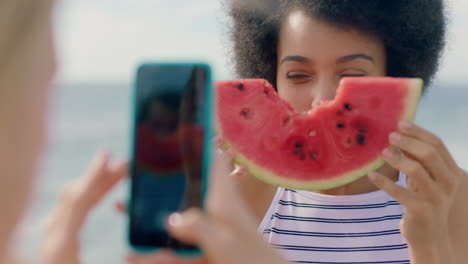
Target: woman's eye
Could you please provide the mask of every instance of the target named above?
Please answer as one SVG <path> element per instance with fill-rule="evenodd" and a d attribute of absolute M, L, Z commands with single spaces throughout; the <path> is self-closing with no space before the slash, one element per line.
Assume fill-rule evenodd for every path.
<path fill-rule="evenodd" d="M 301 79 L 310 77 L 310 75 L 303 73 L 288 73 L 287 76 L 288 79 Z"/>
<path fill-rule="evenodd" d="M 340 76 L 341 78 L 346 77 L 363 77 L 367 75 L 363 73 L 350 73 L 348 74 L 340 74 Z"/>

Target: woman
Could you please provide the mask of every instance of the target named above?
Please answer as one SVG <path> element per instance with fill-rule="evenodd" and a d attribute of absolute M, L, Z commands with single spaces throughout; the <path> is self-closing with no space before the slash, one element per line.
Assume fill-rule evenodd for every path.
<path fill-rule="evenodd" d="M 52 90 L 49 86 L 55 71 L 55 55 L 52 31 L 52 18 L 53 0 L 0 0 L 0 170 L 0 207 L 2 211 L 0 221 L 0 263 L 20 263 L 12 257 L 12 242 L 16 227 L 22 216 L 30 198 L 40 158 L 46 143 L 47 131 L 47 108 Z M 111 162 L 108 154 L 103 152 L 95 159 L 87 172 L 64 189 L 50 219 L 47 230 L 47 237 L 43 245 L 41 257 L 43 263 L 79 263 L 79 233 L 88 213 L 119 180 L 127 175 L 127 162 Z M 259 251 L 251 252 L 245 246 L 242 254 L 232 259 L 236 263 L 247 263 L 252 253 L 265 255 L 265 263 L 274 263 L 276 255 L 260 238 L 245 231 L 256 228 L 251 225 L 248 211 L 244 208 L 228 178 L 222 178 L 216 183 L 219 187 L 211 188 L 211 197 L 224 196 L 221 188 L 231 191 L 227 197 L 233 200 L 242 216 L 240 220 L 232 225 L 202 226 L 200 230 L 207 231 L 196 238 L 204 237 L 203 246 L 210 253 L 214 245 L 225 249 L 214 253 L 225 254 L 229 249 L 229 243 L 220 241 L 224 237 L 213 237 L 209 241 L 205 235 L 213 234 L 213 230 L 224 230 L 226 234 L 233 234 L 234 241 L 245 238 L 250 240 L 249 246 Z M 228 175 L 229 158 L 225 157 L 217 163 L 216 175 Z M 212 222 L 218 219 L 231 216 L 237 212 L 225 212 L 219 211 L 217 215 L 210 218 Z M 213 203 L 213 206 L 220 208 L 219 204 Z M 192 212 L 192 216 L 200 214 Z"/>
<path fill-rule="evenodd" d="M 468 206 L 468 177 L 456 163 L 441 140 L 430 132 L 412 123 L 402 123 L 397 131 L 391 134 L 388 141 L 402 152 L 396 152 L 390 148 L 381 153 L 387 164 L 375 173 L 342 187 L 320 192 L 305 192 L 272 187 L 255 180 L 244 173 L 238 177 L 242 193 L 260 225 L 259 230 L 267 241 L 282 252 L 283 256 L 291 262 L 310 263 L 464 263 L 468 257 Z M 444 16 L 444 2 L 440 0 L 387 1 L 383 0 L 356 1 L 346 0 L 272 0 L 256 1 L 239 0 L 226 4 L 231 20 L 231 39 L 233 43 L 235 68 L 240 78 L 265 78 L 277 87 L 278 95 L 289 102 L 296 111 L 306 111 L 322 100 L 333 99 L 341 78 L 347 76 L 374 76 L 419 77 L 424 79 L 427 88 L 436 71 L 445 42 L 446 20 Z"/>
<path fill-rule="evenodd" d="M 441 140 L 426 130 L 414 124 L 402 123 L 399 129 L 390 135 L 389 140 L 392 146 L 402 149 L 402 154 L 387 148 L 382 154 L 387 164 L 379 171 L 345 186 L 321 192 L 290 191 L 280 188 L 273 195 L 270 187 L 258 188 L 264 191 L 263 204 L 259 203 L 260 191 L 255 191 L 256 207 L 252 207 L 261 222 L 260 231 L 268 241 L 280 249 L 289 261 L 302 261 L 306 263 L 337 262 L 376 263 L 460 263 L 467 258 L 465 249 L 468 245 L 468 208 L 464 205 L 468 199 L 468 178 L 455 162 Z M 262 1 L 262 6 L 248 6 L 247 1 L 238 1 L 229 9 L 233 24 L 231 29 L 237 73 L 243 78 L 263 77 L 276 85 L 279 95 L 291 104 L 296 111 L 305 111 L 322 100 L 333 99 L 341 78 L 347 76 L 423 77 L 427 87 L 436 71 L 445 40 L 445 22 L 443 0 L 392 1 L 295 0 L 291 1 Z M 303 207 L 287 205 L 288 203 L 308 205 Z"/>

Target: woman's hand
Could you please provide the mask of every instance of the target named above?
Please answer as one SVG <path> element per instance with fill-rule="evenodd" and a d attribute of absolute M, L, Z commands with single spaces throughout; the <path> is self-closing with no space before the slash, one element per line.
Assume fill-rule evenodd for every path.
<path fill-rule="evenodd" d="M 424 129 L 412 123 L 402 122 L 399 127 L 399 131 L 391 134 L 389 139 L 392 146 L 397 148 L 401 151 L 389 149 L 384 150 L 383 155 L 386 162 L 396 169 L 406 174 L 408 178 L 407 182 L 408 188 L 399 186 L 384 176 L 374 173 L 368 175 L 374 184 L 391 195 L 406 208 L 400 227 L 402 235 L 407 239 L 411 256 L 412 264 L 427 263 L 440 263 L 449 264 L 453 255 L 448 227 L 449 213 L 457 193 L 458 187 L 464 175 L 463 169 L 459 168 L 442 141 L 436 136 Z"/>
<path fill-rule="evenodd" d="M 229 153 L 217 153 L 211 175 L 210 187 L 206 202 L 206 212 L 202 212 L 197 209 L 191 209 L 181 214 L 173 214 L 168 221 L 168 231 L 176 238 L 187 243 L 195 244 L 202 248 L 203 257 L 196 259 L 183 259 L 168 251 L 162 251 L 148 255 L 133 255 L 128 257 L 129 262 L 135 264 L 175 263 L 196 264 L 283 264 L 287 262 L 257 234 L 257 222 L 254 215 L 247 208 L 244 200 L 240 197 L 234 177 L 236 177 L 235 173 L 243 173 L 241 168 L 232 174 L 231 157 Z"/>
<path fill-rule="evenodd" d="M 79 263 L 79 234 L 89 213 L 102 199 L 122 178 L 126 177 L 128 170 L 127 161 L 110 164 L 109 153 L 102 152 L 93 161 L 88 170 L 84 175 L 67 185 L 61 193 L 59 199 L 48 220 L 46 228 L 45 240 L 41 248 L 41 255 L 42 263 L 47 264 L 75 264 Z"/>

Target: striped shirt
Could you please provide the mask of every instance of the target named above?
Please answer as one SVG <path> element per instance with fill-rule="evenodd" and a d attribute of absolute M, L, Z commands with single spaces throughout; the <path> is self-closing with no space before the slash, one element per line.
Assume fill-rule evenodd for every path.
<path fill-rule="evenodd" d="M 304 191 L 300 191 L 278 188 L 277 192 L 268 211 L 258 229 L 270 244 L 279 250 L 288 261 L 297 263 L 322 264 L 410 264 L 407 244 L 399 229 L 399 224 L 405 209 L 393 198 L 381 190 L 365 194 L 333 196 Z M 397 184 L 406 187 L 406 178 L 404 174 L 400 174 Z"/>

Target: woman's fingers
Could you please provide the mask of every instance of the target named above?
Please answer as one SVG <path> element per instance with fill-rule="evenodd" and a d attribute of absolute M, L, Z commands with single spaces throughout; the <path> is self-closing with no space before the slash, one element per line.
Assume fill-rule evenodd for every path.
<path fill-rule="evenodd" d="M 107 150 L 102 150 L 97 153 L 90 163 L 87 170 L 84 174 L 86 178 L 92 178 L 93 175 L 98 175 L 103 171 L 109 166 L 110 158 L 110 154 Z"/>
<path fill-rule="evenodd" d="M 368 175 L 371 181 L 379 188 L 383 190 L 398 201 L 398 202 L 404 206 L 407 206 L 414 198 L 410 191 L 398 185 L 394 182 L 388 178 L 381 174 L 376 172 L 373 172 Z"/>
<path fill-rule="evenodd" d="M 93 161 L 85 174 L 69 186 L 64 192 L 69 192 L 76 196 L 77 201 L 88 208 L 94 207 L 117 183 L 128 175 L 128 162 L 124 161 L 110 162 L 110 155 L 106 152 L 101 152 Z"/>
<path fill-rule="evenodd" d="M 90 211 L 109 191 L 118 182 L 127 175 L 127 162 L 125 161 L 110 163 L 110 155 L 104 151 L 98 154 L 93 160 L 87 170 L 83 175 L 67 185 L 62 191 L 56 204 L 48 219 L 45 239 L 42 245 L 41 252 L 41 257 L 44 263 L 77 263 L 79 258 L 79 234 L 86 218 Z"/>
<path fill-rule="evenodd" d="M 189 244 L 198 245 L 203 248 L 206 254 L 212 255 L 213 254 L 220 250 L 223 251 L 228 247 L 226 244 L 227 240 L 221 238 L 226 234 L 226 229 L 221 225 L 211 220 L 211 218 L 204 214 L 197 208 L 193 208 L 181 214 L 177 213 L 173 214 L 168 218 L 167 225 L 168 230 L 173 237 L 185 243 Z"/>
<path fill-rule="evenodd" d="M 390 135 L 390 143 L 400 149 L 411 158 L 417 161 L 425 168 L 428 173 L 437 183 L 439 191 L 441 190 L 447 194 L 451 193 L 457 188 L 457 181 L 461 178 L 460 175 L 463 175 L 463 171 L 459 168 L 451 155 L 442 140 L 430 132 L 412 123 L 402 122 L 400 125 L 400 132 L 395 132 Z"/>
<path fill-rule="evenodd" d="M 48 229 L 55 228 L 59 226 L 66 226 L 72 230 L 79 230 L 83 219 L 89 212 L 110 190 L 118 182 L 127 175 L 127 162 L 125 161 L 115 163 L 111 165 L 108 152 L 100 152 L 93 160 L 87 172 L 82 176 L 66 186 L 62 191 L 55 207 L 48 220 Z M 65 222 L 72 222 L 76 224 L 71 225 Z M 62 220 L 70 218 L 70 221 L 64 221 Z"/>
<path fill-rule="evenodd" d="M 411 159 L 402 153 L 398 153 L 390 149 L 385 149 L 383 152 L 384 160 L 394 168 L 404 173 L 409 177 L 408 181 L 412 184 L 408 184 L 409 188 L 416 192 L 421 193 L 425 196 L 430 199 L 439 195 L 439 189 L 434 181 L 421 163 L 415 160 Z"/>
<path fill-rule="evenodd" d="M 426 169 L 428 173 L 441 187 L 446 193 L 453 191 L 453 176 L 454 172 L 449 169 L 441 154 L 436 147 L 428 143 L 415 138 L 398 133 L 392 133 L 390 136 L 390 141 L 393 146 L 397 147 L 417 161 Z"/>
<path fill-rule="evenodd" d="M 404 135 L 400 133 L 395 132 L 390 135 L 390 142 L 393 146 L 397 147 L 410 155 L 421 163 L 428 171 L 435 180 L 440 180 L 440 175 L 444 175 L 447 171 L 444 161 L 440 154 L 435 147 L 430 144 L 409 136 Z"/>
<path fill-rule="evenodd" d="M 282 259 L 278 256 L 256 232 L 255 226 L 244 229 L 245 225 L 229 225 L 218 221 L 196 209 L 192 209 L 183 214 L 171 216 L 169 220 L 168 229 L 173 236 L 180 240 L 190 243 L 194 243 L 200 246 L 203 250 L 204 257 L 210 260 L 210 263 L 223 264 L 233 264 L 242 263 L 246 264 L 255 263 L 284 263 Z M 202 258 L 197 261 L 202 261 Z"/>
<path fill-rule="evenodd" d="M 225 249 L 225 245 L 219 242 L 219 236 L 223 231 L 218 228 L 215 224 L 211 223 L 208 217 L 207 217 L 198 209 L 193 208 L 183 213 L 174 213 L 168 218 L 166 226 L 172 237 L 187 244 L 196 245 L 202 247 L 204 252 L 203 257 L 187 258 L 185 259 L 168 250 L 162 250 L 152 254 L 140 255 L 135 254 L 128 257 L 127 261 L 133 264 L 154 264 L 161 263 L 184 264 L 207 264 L 206 255 L 209 254 L 214 254 L 211 252 L 223 252 Z"/>
<path fill-rule="evenodd" d="M 188 244 L 203 244 L 204 240 L 207 236 L 211 236 L 211 230 L 206 228 L 207 222 L 210 220 L 205 219 L 203 215 L 199 209 L 192 208 L 183 213 L 175 213 L 170 216 L 167 221 L 167 227 L 172 236 L 181 241 Z"/>
<path fill-rule="evenodd" d="M 406 135 L 427 143 L 434 147 L 436 152 L 440 155 L 444 162 L 448 166 L 452 168 L 458 168 L 457 164 L 453 159 L 450 153 L 441 139 L 435 135 L 423 128 L 413 123 L 407 122 L 400 122 L 399 129 L 400 132 Z"/>

